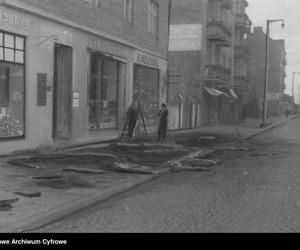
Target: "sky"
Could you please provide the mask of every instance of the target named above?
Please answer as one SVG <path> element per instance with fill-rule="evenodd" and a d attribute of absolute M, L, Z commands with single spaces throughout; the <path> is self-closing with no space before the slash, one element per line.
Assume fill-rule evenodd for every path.
<path fill-rule="evenodd" d="M 287 85 L 286 93 L 291 95 L 292 91 L 292 72 L 300 72 L 300 0 L 248 0 L 249 6 L 247 9 L 247 13 L 249 17 L 253 23 L 253 26 L 263 26 L 265 32 L 266 28 L 266 23 L 267 19 L 284 19 L 286 27 L 283 30 L 281 27 L 281 23 L 279 22 L 272 23 L 270 27 L 270 36 L 274 39 L 285 39 L 287 56 L 287 61 L 288 65 L 286 70 L 288 76 L 286 79 L 286 87 Z M 300 75 L 295 75 L 295 94 L 296 102 L 300 103 L 299 102 L 300 89 Z"/>

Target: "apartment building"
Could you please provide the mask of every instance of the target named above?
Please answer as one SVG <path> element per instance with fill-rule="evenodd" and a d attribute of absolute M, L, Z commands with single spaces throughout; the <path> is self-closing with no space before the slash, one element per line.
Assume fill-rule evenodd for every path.
<path fill-rule="evenodd" d="M 169 117 L 169 128 L 174 130 L 179 129 L 198 127 L 202 125 L 203 102 L 202 97 L 202 90 L 205 79 L 206 42 L 207 0 L 172 0 L 170 27 L 169 62 L 168 95 L 168 102 L 170 114 Z"/>
<path fill-rule="evenodd" d="M 238 96 L 239 97 L 238 102 L 239 105 L 235 105 L 236 110 L 235 114 L 240 114 L 242 108 L 247 104 L 249 100 L 249 96 L 246 95 L 247 91 L 249 88 L 249 80 L 248 76 L 249 60 L 249 55 L 250 57 L 249 51 L 246 46 L 245 42 L 248 36 L 251 32 L 252 23 L 249 18 L 246 12 L 246 9 L 249 5 L 247 0 L 234 0 L 235 8 L 235 36 L 234 59 L 234 89 Z"/>
<path fill-rule="evenodd" d="M 246 41 L 246 46 L 250 53 L 248 76 L 251 84 L 248 93 L 250 100 L 248 107 L 248 114 L 251 116 L 258 117 L 262 115 L 264 93 L 265 73 L 265 67 L 266 35 L 262 27 L 254 27 L 253 31 Z M 286 68 L 287 62 L 286 57 L 285 44 L 285 40 L 275 40 L 270 38 L 270 56 L 269 60 L 270 64 L 269 70 L 268 93 L 268 114 L 274 116 L 279 115 L 284 111 L 284 107 L 282 107 L 282 99 L 284 96 L 286 73 Z"/>
<path fill-rule="evenodd" d="M 207 44 L 206 61 L 205 84 L 203 95 L 204 101 L 204 125 L 214 125 L 227 123 L 231 121 L 234 104 L 234 100 L 238 98 L 233 89 L 233 75 L 234 35 L 234 4 L 232 0 L 208 0 L 207 33 Z"/>
<path fill-rule="evenodd" d="M 186 0 L 174 0 L 172 2 L 169 55 L 169 101 L 171 112 L 170 129 L 190 128 L 220 124 L 226 123 L 230 121 L 232 117 L 231 113 L 236 99 L 238 98 L 233 88 L 234 22 L 234 6 L 232 0 L 210 0 L 206 1 Z"/>
<path fill-rule="evenodd" d="M 158 108 L 160 103 L 166 101 L 167 83 L 168 25 L 170 1 L 161 0 L 43 0 L 0 0 L 0 7 L 0 121 L 0 154 L 22 149 L 33 148 L 40 145 L 56 143 L 60 145 L 116 137 L 123 128 L 127 109 L 134 99 L 139 101 L 143 107 L 148 131 L 156 130 Z"/>

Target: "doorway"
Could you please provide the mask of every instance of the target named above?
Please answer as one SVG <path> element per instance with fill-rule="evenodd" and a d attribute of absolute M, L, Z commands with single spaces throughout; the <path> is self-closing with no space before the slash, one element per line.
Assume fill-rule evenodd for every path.
<path fill-rule="evenodd" d="M 71 47 L 66 46 L 58 44 L 55 44 L 54 55 L 54 69 L 53 92 L 53 138 L 60 140 L 67 140 L 71 139 L 72 135 L 72 95 L 73 73 L 73 51 Z"/>

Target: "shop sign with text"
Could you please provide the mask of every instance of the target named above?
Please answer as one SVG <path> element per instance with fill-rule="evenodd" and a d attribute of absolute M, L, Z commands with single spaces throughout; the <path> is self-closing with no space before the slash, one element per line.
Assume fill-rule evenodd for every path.
<path fill-rule="evenodd" d="M 146 65 L 144 66 L 149 66 L 157 68 L 159 68 L 159 64 L 158 59 L 152 56 L 151 56 L 141 53 L 138 52 L 137 55 L 136 62 L 139 64 Z"/>
<path fill-rule="evenodd" d="M 30 29 L 31 23 L 29 19 L 24 15 L 14 12 L 2 6 L 0 6 L 0 24 L 3 25 L 14 28 L 22 30 L 27 31 Z"/>

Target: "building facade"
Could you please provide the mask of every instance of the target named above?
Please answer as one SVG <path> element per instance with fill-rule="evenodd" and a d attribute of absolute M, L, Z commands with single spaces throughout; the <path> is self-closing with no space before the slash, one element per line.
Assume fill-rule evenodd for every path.
<path fill-rule="evenodd" d="M 40 145 L 56 143 L 65 144 L 80 142 L 93 139 L 103 139 L 117 136 L 123 128 L 126 118 L 126 113 L 133 100 L 139 101 L 142 105 L 147 126 L 149 131 L 156 129 L 158 108 L 160 103 L 166 101 L 167 87 L 168 19 L 169 1 L 162 0 L 158 1 L 146 0 L 133 1 L 129 0 L 106 0 L 102 1 L 90 0 L 61 0 L 57 1 L 47 0 L 1 0 L 0 5 L 0 92 L 1 96 L 0 131 L 0 153 L 5 153 L 20 149 L 34 148 Z"/>
<path fill-rule="evenodd" d="M 250 63 L 248 72 L 249 80 L 251 84 L 248 90 L 249 101 L 248 108 L 248 115 L 254 117 L 262 116 L 264 92 L 265 74 L 265 62 L 266 40 L 266 35 L 262 27 L 254 27 L 253 32 L 248 38 L 246 42 L 246 45 L 250 53 Z M 284 96 L 286 73 L 286 67 L 287 63 L 286 59 L 285 42 L 284 40 L 275 40 L 269 37 L 269 52 L 270 50 L 269 64 L 268 99 L 268 114 L 272 116 L 277 116 L 283 113 L 284 109 L 282 106 L 282 99 Z"/>
<path fill-rule="evenodd" d="M 204 125 L 208 126 L 228 123 L 232 121 L 232 118 L 234 103 L 237 96 L 233 89 L 233 69 L 234 63 L 233 59 L 234 51 L 234 3 L 230 0 L 208 0 L 207 33 L 207 46 L 206 61 L 205 84 L 205 91 L 203 92 L 204 104 Z"/>
<path fill-rule="evenodd" d="M 201 126 L 202 122 L 202 109 L 203 101 L 201 97 L 204 80 L 206 53 L 206 31 L 207 9 L 207 1 L 191 0 L 172 0 L 170 27 L 169 62 L 168 75 L 169 75 L 168 96 L 168 104 L 170 113 L 169 126 L 170 129 L 178 129 L 193 128 Z"/>
<path fill-rule="evenodd" d="M 235 8 L 235 36 L 234 59 L 234 89 L 237 94 L 239 98 L 237 102 L 239 104 L 235 106 L 236 110 L 235 114 L 240 114 L 242 109 L 248 102 L 247 89 L 248 91 L 249 85 L 248 71 L 249 65 L 249 52 L 246 46 L 245 42 L 248 36 L 251 32 L 251 26 L 252 24 L 246 12 L 246 8 L 249 6 L 247 0 L 234 0 Z"/>
<path fill-rule="evenodd" d="M 231 121 L 234 101 L 237 97 L 233 88 L 233 70 L 234 40 L 234 6 L 232 0 L 209 0 L 205 1 L 187 0 L 172 0 L 170 43 L 169 50 L 169 93 L 168 98 L 171 109 L 171 116 L 170 129 L 192 128 L 203 126 L 208 126 L 227 123 Z"/>

